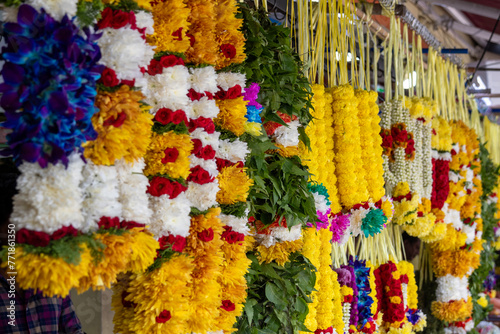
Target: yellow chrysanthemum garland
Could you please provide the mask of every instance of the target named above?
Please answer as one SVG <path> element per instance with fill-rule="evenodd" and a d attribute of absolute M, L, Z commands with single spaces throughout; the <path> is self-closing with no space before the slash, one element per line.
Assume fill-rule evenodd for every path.
<path fill-rule="evenodd" d="M 329 196 L 331 212 L 335 214 L 341 211 L 341 207 L 338 199 L 337 180 L 335 173 L 334 133 L 332 125 L 333 124 L 332 105 L 332 97 L 330 92 L 326 91 L 324 85 L 312 85 L 313 96 L 312 101 L 314 109 L 311 113 L 314 119 L 313 121 L 309 123 L 306 129 L 306 133 L 309 137 L 311 150 L 308 150 L 301 142 L 301 158 L 304 164 L 308 166 L 311 174 L 311 180 L 325 186 L 328 191 Z"/>
<path fill-rule="evenodd" d="M 217 202 L 220 204 L 234 204 L 237 202 L 245 202 L 248 196 L 248 192 L 253 184 L 253 181 L 246 173 L 247 168 L 238 167 L 236 164 L 232 166 L 229 166 L 222 169 L 217 177 L 219 184 L 220 190 L 217 194 Z"/>
<path fill-rule="evenodd" d="M 243 18 L 236 18 L 237 6 L 237 0 L 219 0 L 216 5 L 216 13 L 217 19 L 216 32 L 219 49 L 219 56 L 217 60 L 216 68 L 219 69 L 226 67 L 232 64 L 237 64 L 241 63 L 245 60 L 246 56 L 244 48 L 245 46 L 245 40 L 242 28 Z"/>
<path fill-rule="evenodd" d="M 333 271 L 332 270 L 333 293 L 333 323 L 332 327 L 336 330 L 337 333 L 342 333 L 345 325 L 344 323 L 342 310 L 343 310 L 342 304 L 343 302 L 343 296 L 342 296 L 340 284 L 338 280 L 338 276 L 337 272 Z"/>
<path fill-rule="evenodd" d="M 190 26 L 188 19 L 191 13 L 185 1 L 181 0 L 170 0 L 168 1 L 156 1 L 152 2 L 152 12 L 154 20 L 154 34 L 147 37 L 150 44 L 156 46 L 155 53 L 166 51 L 181 53 L 185 53 L 190 46 L 190 39 L 186 34 L 188 33 Z"/>
<path fill-rule="evenodd" d="M 95 103 L 96 107 L 100 110 L 92 118 L 92 123 L 98 135 L 96 139 L 83 144 L 85 158 L 89 159 L 97 165 L 113 165 L 115 161 L 123 158 L 127 162 L 132 163 L 136 160 L 143 157 L 145 154 L 151 139 L 152 116 L 148 112 L 149 107 L 143 105 L 140 101 L 144 99 L 144 95 L 139 91 L 132 91 L 128 85 L 123 85 L 115 92 L 111 92 L 99 91 Z M 112 124 L 123 116 L 124 120 L 119 126 Z"/>
<path fill-rule="evenodd" d="M 303 238 L 304 242 L 302 250 L 302 254 L 308 259 L 315 268 L 320 268 L 320 257 L 321 247 L 317 247 L 320 243 L 319 232 L 317 232 L 315 227 L 306 228 L 303 232 Z M 318 270 L 316 273 L 316 280 L 314 288 L 317 291 L 313 291 L 311 295 L 312 302 L 308 304 L 309 311 L 303 324 L 312 332 L 316 331 L 318 327 L 318 323 L 316 318 L 317 314 L 316 309 L 318 305 L 318 298 L 317 294 L 320 289 L 320 284 L 321 272 Z"/>
<path fill-rule="evenodd" d="M 25 253 L 22 246 L 17 246 L 15 250 L 16 257 L 15 261 L 17 274 L 16 275 L 16 284 L 22 289 L 33 289 L 36 291 L 42 291 L 43 295 L 47 297 L 58 296 L 63 297 L 67 296 L 71 288 L 79 286 L 79 282 L 82 278 L 87 276 L 89 272 L 88 268 L 93 260 L 90 251 L 84 243 L 80 245 L 80 262 L 77 264 L 70 264 L 63 259 L 44 254 Z M 9 262 L 5 260 L 1 262 L 2 268 L 7 268 Z"/>
<path fill-rule="evenodd" d="M 132 304 L 128 306 L 133 308 L 134 316 L 128 325 L 131 332 L 140 334 L 153 333 L 171 334 L 189 332 L 186 324 L 191 315 L 191 309 L 192 305 L 187 296 L 191 292 L 188 284 L 192 282 L 190 275 L 193 270 L 193 260 L 189 257 L 183 254 L 175 254 L 167 261 L 163 262 L 159 268 L 152 271 L 137 275 L 133 275 L 125 295 L 118 296 L 123 300 Z"/>
<path fill-rule="evenodd" d="M 245 123 L 248 121 L 245 117 L 247 111 L 246 106 L 247 103 L 244 100 L 243 95 L 239 97 L 234 99 L 230 99 L 216 100 L 217 105 L 220 109 L 218 116 L 214 119 L 214 123 L 219 126 L 223 129 L 230 131 L 238 137 L 245 133 Z"/>
<path fill-rule="evenodd" d="M 381 119 L 378 115 L 379 110 L 376 103 L 378 95 L 375 91 L 356 90 L 355 95 L 358 100 L 358 117 L 366 127 L 360 133 L 361 152 L 367 186 L 371 198 L 373 202 L 378 202 L 385 194 L 383 174 L 383 160 L 382 156 L 383 152 L 382 145 L 382 139 L 380 135 L 381 128 L 379 124 Z"/>
<path fill-rule="evenodd" d="M 187 179 L 190 173 L 190 165 L 189 156 L 194 147 L 189 135 L 183 134 L 176 134 L 173 130 L 162 134 L 154 133 L 149 149 L 145 156 L 146 167 L 143 173 L 147 176 L 151 176 L 157 174 L 166 174 L 173 178 L 182 178 Z M 162 163 L 162 161 L 165 157 L 165 150 L 170 149 L 168 148 L 176 149 L 178 153 L 178 157 L 174 161 Z"/>
<path fill-rule="evenodd" d="M 334 137 L 335 165 L 335 173 L 337 177 L 337 188 L 339 192 L 340 203 L 344 208 L 349 209 L 358 204 L 368 202 L 369 196 L 361 154 L 360 133 L 360 127 L 356 109 L 358 102 L 355 96 L 353 87 L 349 85 L 342 85 L 331 89 L 332 98 Z"/>
<path fill-rule="evenodd" d="M 188 32 L 188 37 L 194 39 L 186 53 L 186 59 L 188 63 L 199 64 L 204 64 L 215 65 L 218 58 L 218 44 L 216 40 L 216 26 L 217 22 L 216 11 L 216 2 L 201 0 L 188 0 L 187 3 L 188 7 L 193 14 L 188 17 L 188 22 L 191 24 Z"/>
<path fill-rule="evenodd" d="M 281 266 L 288 262 L 290 254 L 297 251 L 301 250 L 303 246 L 303 239 L 298 239 L 294 241 L 283 241 L 269 247 L 262 245 L 256 246 L 257 256 L 260 263 L 270 263 L 274 261 Z"/>
<path fill-rule="evenodd" d="M 190 302 L 191 316 L 188 321 L 187 326 L 188 332 L 202 333 L 208 331 L 217 331 L 217 319 L 219 315 L 221 306 L 221 286 L 219 282 L 224 258 L 221 249 L 223 243 L 221 236 L 223 231 L 222 224 L 218 216 L 220 213 L 220 208 L 211 208 L 206 215 L 199 215 L 192 218 L 191 223 L 190 233 L 187 239 L 186 251 L 193 259 L 194 269 L 191 276 L 193 280 L 189 286 L 191 294 Z"/>

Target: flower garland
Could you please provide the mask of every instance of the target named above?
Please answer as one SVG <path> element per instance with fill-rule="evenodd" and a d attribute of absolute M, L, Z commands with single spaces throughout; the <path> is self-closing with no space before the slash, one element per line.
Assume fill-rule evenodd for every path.
<path fill-rule="evenodd" d="M 445 214 L 444 221 L 447 225 L 446 236 L 440 241 L 434 242 L 431 246 L 433 253 L 433 269 L 437 276 L 438 285 L 436 293 L 437 300 L 431 306 L 433 314 L 440 320 L 448 322 L 464 321 L 471 316 L 472 308 L 472 299 L 468 290 L 468 275 L 479 266 L 479 254 L 482 249 L 482 221 L 480 216 L 481 206 L 480 197 L 482 193 L 481 181 L 478 177 L 480 166 L 477 157 L 479 146 L 476 134 L 461 121 L 451 123 L 452 131 L 453 148 L 451 152 L 452 159 L 449 165 L 449 195 L 442 209 Z"/>
<path fill-rule="evenodd" d="M 343 264 L 340 268 L 335 269 L 338 276 L 338 281 L 340 285 L 341 289 L 341 293 L 343 297 L 342 304 L 343 302 L 342 311 L 343 317 L 342 321 L 344 325 L 343 333 L 348 333 L 350 328 L 354 329 L 357 324 L 358 320 L 358 311 L 357 307 L 358 297 L 358 292 L 356 284 L 356 277 L 353 268 Z M 351 327 L 352 324 L 355 327 Z"/>
<path fill-rule="evenodd" d="M 357 306 L 358 316 L 357 330 L 366 333 L 371 333 L 376 329 L 370 325 L 366 326 L 369 322 L 373 323 L 372 305 L 374 301 L 371 296 L 370 273 L 371 268 L 366 265 L 366 261 L 357 259 L 349 258 L 349 266 L 353 268 L 355 276 L 358 293 L 358 302 Z"/>
<path fill-rule="evenodd" d="M 237 9 L 237 4 L 236 0 L 222 0 L 217 2 L 216 7 L 216 15 L 217 19 L 216 30 L 216 37 L 219 49 L 219 54 L 215 68 L 220 69 L 226 67 L 232 64 L 238 64 L 243 62 L 246 57 L 244 49 L 245 45 L 245 39 L 242 30 L 243 19 L 236 17 Z"/>
<path fill-rule="evenodd" d="M 218 51 L 218 46 L 216 38 L 216 30 L 218 19 L 216 15 L 216 5 L 214 2 L 199 0 L 189 0 L 187 4 L 191 12 L 197 14 L 188 16 L 188 21 L 190 25 L 189 31 L 186 35 L 190 40 L 190 46 L 186 52 L 186 58 L 189 63 L 215 65 L 219 56 Z"/>
<path fill-rule="evenodd" d="M 320 246 L 319 265 L 318 269 L 319 275 L 317 278 L 319 285 L 319 289 L 317 293 L 317 298 L 318 300 L 316 310 L 317 330 L 324 331 L 332 326 L 334 318 L 334 303 L 333 299 L 334 295 L 333 282 L 333 271 L 330 266 L 331 262 L 331 248 L 332 232 L 327 229 L 322 229 L 318 230 Z"/>
<path fill-rule="evenodd" d="M 425 328 L 427 323 L 426 321 L 427 317 L 422 311 L 418 309 L 418 290 L 417 285 L 415 280 L 414 269 L 413 265 L 409 262 L 405 261 L 401 261 L 396 264 L 401 277 L 402 286 L 406 316 L 406 318 L 410 324 L 411 323 L 414 331 L 421 331 Z"/>
<path fill-rule="evenodd" d="M 221 235 L 224 242 L 222 250 L 224 255 L 222 273 L 219 280 L 222 288 L 222 305 L 219 318 L 217 319 L 219 328 L 229 333 L 234 331 L 233 325 L 242 313 L 247 294 L 247 285 L 244 277 L 251 262 L 246 256 L 247 248 L 250 242 L 249 230 L 246 224 L 248 216 L 246 205 L 249 190 L 253 183 L 247 174 L 244 165 L 249 150 L 247 144 L 239 139 L 230 129 L 241 128 L 241 123 L 236 126 L 221 127 L 221 131 L 225 131 L 226 138 L 219 141 L 219 149 L 215 156 L 219 173 L 218 177 L 220 190 L 217 194 L 217 202 L 221 205 L 223 212 L 221 219 L 225 232 Z M 240 109 L 245 109 L 246 103 L 255 102 L 256 96 L 249 97 L 242 94 L 242 89 L 245 85 L 245 77 L 239 74 L 226 73 L 218 78 L 217 85 L 219 89 L 215 95 L 217 105 L 221 107 L 217 120 L 225 119 L 230 120 L 233 110 L 239 119 L 241 115 Z M 229 123 L 222 120 L 219 124 L 227 125 Z"/>
<path fill-rule="evenodd" d="M 303 235 L 304 242 L 302 250 L 302 254 L 308 259 L 315 268 L 320 268 L 321 264 L 320 260 L 321 252 L 321 246 L 318 250 L 317 245 L 321 243 L 319 232 L 313 227 L 309 227 L 304 230 Z M 312 300 L 312 302 L 308 304 L 309 311 L 304 322 L 304 324 L 309 331 L 314 332 L 317 330 L 318 326 L 317 316 L 318 298 L 318 293 L 320 290 L 320 286 L 321 272 L 318 270 L 316 273 L 316 280 L 314 288 L 317 291 L 313 291 L 310 297 Z"/>
<path fill-rule="evenodd" d="M 355 90 L 355 95 L 358 100 L 358 118 L 364 121 L 368 128 L 360 132 L 362 160 L 364 168 L 366 172 L 365 176 L 368 190 L 371 198 L 373 202 L 377 202 L 382 199 L 385 193 L 383 176 L 382 139 L 379 135 L 381 129 L 379 124 L 381 119 L 378 115 L 379 110 L 376 102 L 378 98 L 378 94 L 374 91 Z"/>
<path fill-rule="evenodd" d="M 189 30 L 190 26 L 188 19 L 190 15 L 190 10 L 185 1 L 179 0 L 169 1 L 157 0 L 153 0 L 151 4 L 154 21 L 154 34 L 148 37 L 149 44 L 156 46 L 155 52 L 158 53 L 166 51 L 170 52 L 185 53 L 191 45 L 191 39 L 187 34 Z"/>
<path fill-rule="evenodd" d="M 191 227 L 189 236 L 187 239 L 187 245 L 186 252 L 192 256 L 195 267 L 192 273 L 192 281 L 189 285 L 188 288 L 191 293 L 189 303 L 191 311 L 191 315 L 187 323 L 187 331 L 197 333 L 218 330 L 218 322 L 219 316 L 222 311 L 233 311 L 235 308 L 235 303 L 230 300 L 222 300 L 222 287 L 220 281 L 222 273 L 222 266 L 224 259 L 221 249 L 224 243 L 222 237 L 224 230 L 221 221 L 217 216 L 221 213 L 220 208 L 213 208 L 208 210 L 207 214 L 194 216 L 191 221 Z"/>
<path fill-rule="evenodd" d="M 335 162 L 334 144 L 333 140 L 334 136 L 333 128 L 332 101 L 332 96 L 329 92 L 325 92 L 324 85 L 313 85 L 312 89 L 314 94 L 312 101 L 314 109 L 312 115 L 316 121 L 309 123 L 306 129 L 306 133 L 310 140 L 311 151 L 303 146 L 301 157 L 303 162 L 307 165 L 312 176 L 312 181 L 322 184 L 326 187 L 329 196 L 330 206 L 333 213 L 339 213 L 341 209 L 338 197 L 337 184 L 336 186 L 337 179 L 335 175 Z"/>

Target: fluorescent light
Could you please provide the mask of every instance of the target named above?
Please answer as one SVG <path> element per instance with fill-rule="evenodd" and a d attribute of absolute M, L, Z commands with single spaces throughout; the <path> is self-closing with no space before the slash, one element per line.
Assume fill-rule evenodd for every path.
<path fill-rule="evenodd" d="M 412 75 L 407 75 L 403 82 L 403 88 L 406 89 L 410 89 L 416 86 L 417 80 L 417 75 L 416 71 L 413 71 Z"/>

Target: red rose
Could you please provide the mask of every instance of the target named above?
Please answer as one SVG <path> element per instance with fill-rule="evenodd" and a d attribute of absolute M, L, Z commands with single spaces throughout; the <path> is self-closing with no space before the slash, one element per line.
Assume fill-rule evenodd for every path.
<path fill-rule="evenodd" d="M 187 96 L 189 97 L 191 101 L 197 101 L 201 99 L 204 95 L 203 93 L 196 92 L 195 90 L 191 88 L 188 92 Z"/>
<path fill-rule="evenodd" d="M 147 70 L 148 74 L 153 76 L 154 75 L 158 74 L 162 74 L 163 70 L 163 67 L 160 62 L 154 59 L 152 59 L 149 65 Z"/>
<path fill-rule="evenodd" d="M 205 146 L 195 155 L 199 158 L 206 160 L 212 159 L 214 158 L 216 153 L 214 149 L 209 145 Z"/>
<path fill-rule="evenodd" d="M 164 55 L 166 56 L 161 57 L 160 61 L 161 65 L 165 68 L 171 67 L 177 65 L 178 65 L 178 57 L 177 57 L 174 55 Z"/>
<path fill-rule="evenodd" d="M 176 110 L 172 115 L 172 123 L 176 124 L 176 125 L 181 123 L 182 122 L 188 123 L 187 122 L 187 118 L 183 110 Z"/>
<path fill-rule="evenodd" d="M 144 228 L 145 226 L 145 224 L 138 223 L 133 221 L 122 221 L 120 225 L 120 227 L 125 229 L 140 228 Z"/>
<path fill-rule="evenodd" d="M 236 85 L 230 88 L 229 88 L 226 94 L 226 99 L 235 99 L 241 96 L 242 96 L 242 90 L 240 85 Z"/>
<path fill-rule="evenodd" d="M 164 323 L 170 320 L 172 316 L 171 315 L 170 311 L 166 310 L 163 310 L 156 318 L 156 322 L 159 323 Z"/>
<path fill-rule="evenodd" d="M 98 23 L 97 26 L 98 29 L 102 29 L 107 28 L 111 26 L 111 22 L 113 18 L 113 11 L 111 8 L 107 7 L 108 8 L 105 8 L 101 14 L 101 18 Z"/>
<path fill-rule="evenodd" d="M 231 161 L 219 158 L 215 158 L 216 160 L 217 168 L 219 172 L 224 168 L 229 167 L 234 165 Z"/>
<path fill-rule="evenodd" d="M 244 241 L 244 235 L 241 233 L 234 231 L 232 231 L 228 233 L 225 239 L 229 244 L 231 244 Z"/>
<path fill-rule="evenodd" d="M 188 37 L 190 41 L 190 46 L 193 47 L 195 43 L 195 39 L 194 35 L 190 34 L 191 33 L 186 33 L 186 37 Z"/>
<path fill-rule="evenodd" d="M 128 23 L 130 24 L 132 29 L 137 29 L 136 18 L 135 13 L 132 11 L 131 10 L 128 14 L 129 19 Z M 144 28 L 143 28 L 144 30 L 146 29 Z"/>
<path fill-rule="evenodd" d="M 129 14 L 120 10 L 115 10 L 114 13 L 111 23 L 111 25 L 114 29 L 118 29 L 126 26 L 129 22 Z"/>
<path fill-rule="evenodd" d="M 268 136 L 272 136 L 275 132 L 277 128 L 281 127 L 282 125 L 278 123 L 273 121 L 269 121 L 264 124 L 264 128 Z"/>
<path fill-rule="evenodd" d="M 99 222 L 98 223 L 99 228 L 109 229 L 112 228 L 120 228 L 120 221 L 118 217 L 112 217 L 114 218 L 106 217 L 101 217 Z"/>
<path fill-rule="evenodd" d="M 353 299 L 353 296 L 349 295 L 345 296 L 344 297 L 343 303 L 344 301 L 344 303 L 348 302 L 346 303 L 351 303 Z"/>
<path fill-rule="evenodd" d="M 201 151 L 202 147 L 202 143 L 200 139 L 192 139 L 192 141 L 194 145 L 193 151 L 191 153 L 195 155 L 199 153 Z"/>
<path fill-rule="evenodd" d="M 214 98 L 213 94 L 210 92 L 206 91 L 204 92 L 206 97 L 210 100 L 213 100 Z"/>
<path fill-rule="evenodd" d="M 183 28 L 182 27 L 180 28 L 174 32 L 172 34 L 173 37 L 175 37 L 174 40 L 178 41 L 182 41 L 182 30 Z"/>
<path fill-rule="evenodd" d="M 197 128 L 204 128 L 205 131 L 210 134 L 214 132 L 215 130 L 215 126 L 211 118 L 199 117 L 199 118 L 191 120 L 189 123 L 189 131 L 192 132 Z"/>
<path fill-rule="evenodd" d="M 331 333 L 333 334 L 333 327 L 330 327 L 326 329 L 318 329 L 313 333 L 318 334 Z"/>
<path fill-rule="evenodd" d="M 124 85 L 126 85 L 130 87 L 134 87 L 135 83 L 135 79 L 131 80 L 121 80 L 120 83 Z"/>
<path fill-rule="evenodd" d="M 164 152 L 165 156 L 162 158 L 161 162 L 164 164 L 174 162 L 176 161 L 179 155 L 179 152 L 177 148 L 173 147 L 174 148 L 168 148 L 164 150 Z"/>
<path fill-rule="evenodd" d="M 236 55 L 236 49 L 233 45 L 229 44 L 222 44 L 220 48 L 221 50 L 221 51 L 225 57 L 231 59 L 235 57 Z"/>
<path fill-rule="evenodd" d="M 103 85 L 109 87 L 113 87 L 119 84 L 119 80 L 117 77 L 116 73 L 113 69 L 109 68 L 105 68 L 101 75 L 101 81 Z"/>
<path fill-rule="evenodd" d="M 16 232 L 16 239 L 18 243 L 23 244 L 27 244 L 32 245 L 38 247 L 47 247 L 50 241 L 50 235 L 44 232 L 32 231 L 25 228 L 23 228 Z"/>
<path fill-rule="evenodd" d="M 212 228 L 207 228 L 209 229 L 205 229 L 202 231 L 197 233 L 198 238 L 202 241 L 207 242 L 211 241 L 214 237 L 214 233 Z"/>
<path fill-rule="evenodd" d="M 235 309 L 235 304 L 229 300 L 223 300 L 222 303 L 221 308 L 229 312 L 234 311 Z"/>
<path fill-rule="evenodd" d="M 52 233 L 51 238 L 53 240 L 57 240 L 62 238 L 68 235 L 75 236 L 79 235 L 78 234 L 78 230 L 77 230 L 71 225 L 69 226 L 65 226 L 59 229 Z"/>
<path fill-rule="evenodd" d="M 170 199 L 174 199 L 181 193 L 187 190 L 187 188 L 178 182 L 169 180 L 169 179 L 160 176 L 156 176 L 151 179 L 148 187 L 147 192 L 153 196 L 158 197 L 164 195 L 168 195 Z"/>
<path fill-rule="evenodd" d="M 401 275 L 400 278 L 402 284 L 408 284 L 409 280 L 408 276 L 405 274 L 406 275 Z"/>
<path fill-rule="evenodd" d="M 199 165 L 192 168 L 191 169 L 191 173 L 188 178 L 188 181 L 194 182 L 198 184 L 204 184 L 208 183 L 213 182 L 214 178 L 210 176 L 210 174 L 204 169 L 200 166 Z"/>
<path fill-rule="evenodd" d="M 103 122 L 103 125 L 106 126 L 112 126 L 117 128 L 123 125 L 124 121 L 126 120 L 127 116 L 124 112 L 120 112 L 117 116 L 116 119 L 112 116 L 111 116 Z"/>
<path fill-rule="evenodd" d="M 165 125 L 172 122 L 172 110 L 167 108 L 162 108 L 158 110 L 155 115 L 154 120 L 162 124 L 163 125 Z"/>
<path fill-rule="evenodd" d="M 184 237 L 177 235 L 179 236 L 168 235 L 170 236 L 164 236 L 159 239 L 160 247 L 161 250 L 168 249 L 166 248 L 172 247 L 172 250 L 178 252 L 182 252 L 184 249 L 186 245 L 186 240 Z"/>

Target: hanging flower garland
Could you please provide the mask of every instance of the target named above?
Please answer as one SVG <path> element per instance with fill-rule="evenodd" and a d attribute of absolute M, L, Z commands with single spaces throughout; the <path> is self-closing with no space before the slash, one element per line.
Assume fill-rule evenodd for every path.
<path fill-rule="evenodd" d="M 344 326 L 343 333 L 348 333 L 350 329 L 355 330 L 358 322 L 358 291 L 356 283 L 356 278 L 354 270 L 351 266 L 343 265 L 339 268 L 336 268 L 335 270 L 338 276 L 338 281 L 341 287 L 341 293 L 343 297 L 343 304 L 342 308 L 343 320 Z"/>
<path fill-rule="evenodd" d="M 356 284 L 358 292 L 358 302 L 357 306 L 358 316 L 358 321 L 356 325 L 358 331 L 365 333 L 372 333 L 376 328 L 372 326 L 373 320 L 372 305 L 374 301 L 370 294 L 371 294 L 370 277 L 370 272 L 371 268 L 366 266 L 366 261 L 357 259 L 353 260 L 352 256 L 349 260 L 349 266 L 353 268 L 356 280 Z"/>
<path fill-rule="evenodd" d="M 414 269 L 413 265 L 409 262 L 405 261 L 401 261 L 396 264 L 401 277 L 401 280 L 406 317 L 407 321 L 413 326 L 413 331 L 417 332 L 422 330 L 426 327 L 427 323 L 426 321 L 427 317 L 422 311 L 418 309 L 418 288 L 415 280 Z"/>
<path fill-rule="evenodd" d="M 96 83 L 102 69 L 97 63 L 100 58 L 99 46 L 94 42 L 99 36 L 86 30 L 82 35 L 70 18 L 76 9 L 76 2 L 70 2 L 64 9 L 38 4 L 35 8 L 25 3 L 17 9 L 18 19 L 4 25 L 4 32 L 10 36 L 2 52 L 5 62 L 1 73 L 3 78 L 1 107 L 5 110 L 6 121 L 3 126 L 13 131 L 7 137 L 8 148 L 2 154 L 12 156 L 21 173 L 17 184 L 18 194 L 14 196 L 14 206 L 10 221 L 16 225 L 18 245 L 16 249 L 16 281 L 22 289 L 42 290 L 45 296 L 66 296 L 71 288 L 79 287 L 79 279 L 87 275 L 92 252 L 102 254 L 102 245 L 83 233 L 82 194 L 79 184 L 82 179 L 81 172 L 84 164 L 80 156 L 81 146 L 85 141 L 95 138 L 96 134 L 92 126 L 91 117 L 96 111 L 93 104 L 96 93 Z M 61 29 L 65 30 L 65 39 L 54 38 L 53 34 Z M 16 47 L 20 41 L 30 41 L 28 49 Z M 78 58 L 73 57 L 72 50 L 80 50 Z M 43 28 L 33 26 L 35 22 L 43 22 Z M 43 268 L 52 268 L 51 272 L 44 272 Z"/>
<path fill-rule="evenodd" d="M 226 67 L 232 64 L 238 64 L 243 62 L 246 57 L 244 48 L 245 46 L 245 39 L 242 30 L 243 19 L 236 17 L 237 9 L 237 4 L 236 0 L 222 0 L 217 2 L 215 7 L 217 20 L 216 31 L 216 37 L 219 49 L 218 60 L 217 58 L 216 68 L 219 69 Z"/>
<path fill-rule="evenodd" d="M 321 243 L 319 232 L 317 231 L 315 227 L 309 227 L 304 230 L 303 235 L 304 242 L 303 246 L 302 253 L 311 263 L 315 268 L 320 268 L 321 247 L 318 249 L 317 245 Z M 321 272 L 318 270 L 316 273 L 316 280 L 314 288 L 317 291 L 313 291 L 310 297 L 312 300 L 312 302 L 308 304 L 309 311 L 304 322 L 305 327 L 312 332 L 316 331 L 318 327 L 317 315 L 318 299 L 318 291 L 320 291 L 320 286 Z"/>
<path fill-rule="evenodd" d="M 192 13 L 198 13 L 195 15 L 191 15 L 187 18 L 190 25 L 189 30 L 186 35 L 190 41 L 190 45 L 186 52 L 186 56 L 187 62 L 195 64 L 206 64 L 214 66 L 219 58 L 218 45 L 216 38 L 216 29 L 218 20 L 216 10 L 216 3 L 210 1 L 196 0 L 189 0 L 187 3 L 188 7 Z"/>
<path fill-rule="evenodd" d="M 187 34 L 189 30 L 190 26 L 188 19 L 190 15 L 190 9 L 184 1 L 180 0 L 169 1 L 157 0 L 153 0 L 151 4 L 154 21 L 154 34 L 148 37 L 148 42 L 151 44 L 156 46 L 155 52 L 158 53 L 166 51 L 170 52 L 185 53 L 191 45 L 191 39 Z"/>

